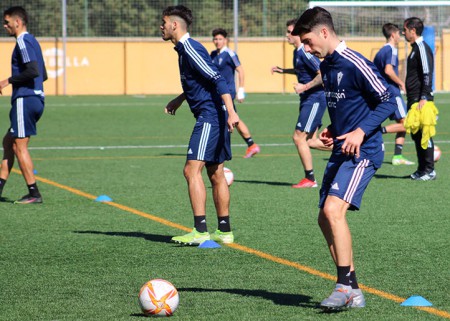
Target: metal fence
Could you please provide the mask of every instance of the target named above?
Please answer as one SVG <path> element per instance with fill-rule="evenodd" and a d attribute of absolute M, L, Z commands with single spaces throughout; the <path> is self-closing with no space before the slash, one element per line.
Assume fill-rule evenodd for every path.
<path fill-rule="evenodd" d="M 202 1 L 198 0 L 185 1 L 179 0 L 164 1 L 156 0 L 72 0 L 66 2 L 66 9 L 67 37 L 160 37 L 161 12 L 169 5 L 183 4 L 193 11 L 194 20 L 190 33 L 196 37 L 209 37 L 212 29 L 219 27 L 226 28 L 232 35 L 234 24 L 234 7 L 237 2 L 238 22 L 238 35 L 245 37 L 279 37 L 284 35 L 286 21 L 296 17 L 307 8 L 308 0 L 278 0 L 274 1 L 264 0 L 227 0 L 223 1 L 215 0 Z M 21 5 L 28 11 L 30 18 L 28 30 L 38 37 L 62 37 L 62 14 L 63 0 L 35 0 L 31 1 L 1 0 L 2 10 L 14 5 Z M 2 37 L 6 36 L 3 32 Z"/>

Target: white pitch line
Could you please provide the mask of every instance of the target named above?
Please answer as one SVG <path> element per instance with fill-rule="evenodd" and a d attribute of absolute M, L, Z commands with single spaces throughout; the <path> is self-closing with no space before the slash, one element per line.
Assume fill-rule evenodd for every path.
<path fill-rule="evenodd" d="M 123 146 L 58 146 L 36 147 L 29 147 L 29 150 L 98 150 L 98 149 L 102 150 L 129 149 L 162 149 L 183 148 L 187 148 L 187 145 L 125 145 Z M 258 144 L 259 146 L 268 147 L 278 147 L 293 146 L 293 143 L 261 143 L 263 144 Z M 434 141 L 435 144 L 449 144 L 450 141 Z M 232 144 L 231 147 L 246 147 L 246 144 Z M 390 141 L 389 142 L 385 142 L 385 144 L 390 145 L 395 143 Z M 414 142 L 408 141 L 404 143 L 410 145 Z"/>

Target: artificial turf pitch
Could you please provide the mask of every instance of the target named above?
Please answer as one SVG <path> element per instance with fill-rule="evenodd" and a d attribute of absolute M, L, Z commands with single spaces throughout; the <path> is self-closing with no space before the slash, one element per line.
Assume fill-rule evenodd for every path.
<path fill-rule="evenodd" d="M 45 202 L 41 205 L 18 206 L 7 202 L 26 194 L 26 187 L 16 164 L 3 193 L 7 201 L 0 204 L 0 320 L 142 320 L 137 298 L 141 285 L 153 278 L 166 278 L 179 289 L 180 304 L 172 320 L 437 320 L 450 318 L 449 273 L 450 154 L 450 94 L 438 94 L 435 100 L 440 112 L 435 141 L 442 151 L 442 158 L 436 165 L 437 181 L 416 182 L 404 177 L 415 171 L 415 166 L 391 166 L 394 136 L 385 134 L 386 149 L 385 162 L 369 185 L 363 199 L 361 211 L 349 213 L 348 218 L 353 237 L 355 263 L 360 284 L 364 287 L 368 307 L 330 314 L 322 312 L 316 305 L 333 290 L 335 270 L 317 223 L 318 189 L 293 190 L 290 186 L 303 178 L 303 170 L 291 137 L 297 119 L 298 99 L 297 95 L 249 94 L 245 103 L 237 105 L 239 114 L 251 130 L 253 138 L 261 147 L 261 153 L 250 159 L 242 159 L 246 148 L 237 132 L 232 135 L 233 160 L 225 164 L 236 175 L 231 190 L 231 218 L 236 244 L 218 249 L 203 249 L 179 246 L 170 242 L 170 237 L 191 230 L 193 222 L 185 180 L 182 173 L 188 139 L 195 121 L 186 104 L 174 116 L 164 114 L 163 109 L 172 96 L 115 96 L 47 97 L 45 113 L 38 125 L 38 136 L 32 138 L 30 146 L 39 186 Z M 404 307 L 399 304 L 412 295 L 420 295 L 434 304 L 431 308 Z M 320 184 L 328 153 L 313 150 L 315 174 Z M 217 224 L 208 181 L 204 176 L 208 192 L 207 216 L 209 229 L 213 231 Z M 9 97 L 1 97 L 0 128 L 5 133 L 8 127 Z M 416 162 L 414 147 L 408 135 L 403 154 Z M 94 200 L 101 195 L 111 196 L 113 203 L 101 203 Z"/>

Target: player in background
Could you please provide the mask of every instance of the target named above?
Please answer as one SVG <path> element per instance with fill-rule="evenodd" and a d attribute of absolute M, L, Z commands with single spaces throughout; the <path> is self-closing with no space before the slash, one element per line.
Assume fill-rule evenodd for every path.
<path fill-rule="evenodd" d="M 324 309 L 340 309 L 344 307 L 365 307 L 365 299 L 358 285 L 353 256 L 352 239 L 346 216 L 348 210 L 358 210 L 366 187 L 378 168 L 382 165 L 384 154 L 381 125 L 396 109 L 395 94 L 374 65 L 362 55 L 348 48 L 345 42 L 340 40 L 336 34 L 331 13 L 320 7 L 315 7 L 305 11 L 298 20 L 292 33 L 300 36 L 306 51 L 320 58 L 324 58 L 320 66 L 331 124 L 320 133 L 319 138 L 328 146 L 333 145 L 333 150 L 324 173 L 320 194 L 318 223 L 329 247 L 330 253 L 337 269 L 337 282 L 331 295 L 320 303 Z"/>
<path fill-rule="evenodd" d="M 225 243 L 232 243 L 235 239 L 230 227 L 229 208 L 230 198 L 229 189 L 224 175 L 223 166 L 224 160 L 231 160 L 230 133 L 240 120 L 233 106 L 233 102 L 226 82 L 212 62 L 207 50 L 198 42 L 190 37 L 188 29 L 193 19 L 191 10 L 182 5 L 167 7 L 162 14 L 162 23 L 160 27 L 163 40 L 172 42 L 179 57 L 178 61 L 183 93 L 168 103 L 164 112 L 173 116 L 185 99 L 196 119 L 196 123 L 189 142 L 184 172 L 188 187 L 189 196 L 194 216 L 194 226 L 193 231 L 185 235 L 172 237 L 172 241 L 184 244 L 200 244 L 205 241 L 211 239 Z M 202 172 L 205 167 L 212 186 L 212 192 L 218 220 L 218 228 L 211 236 L 207 230 L 206 215 L 206 189 L 202 176 Z"/>
<path fill-rule="evenodd" d="M 40 45 L 33 35 L 27 33 L 28 15 L 25 9 L 19 6 L 14 6 L 4 11 L 3 16 L 4 20 L 3 25 L 9 35 L 16 38 L 16 44 L 12 56 L 12 72 L 11 77 L 0 81 L 0 92 L 11 83 L 12 89 L 10 120 L 10 127 L 3 138 L 3 155 L 0 173 L 0 197 L 13 165 L 16 156 L 22 174 L 28 187 L 28 194 L 13 203 L 18 204 L 42 203 L 42 198 L 38 188 L 33 171 L 34 169 L 32 159 L 29 153 L 28 146 L 31 136 L 36 135 L 36 125 L 44 110 L 44 96 L 43 83 L 47 78 L 47 74 Z"/>
<path fill-rule="evenodd" d="M 403 33 L 406 39 L 411 44 L 411 51 L 408 57 L 407 66 L 407 71 L 405 84 L 406 88 L 407 104 L 408 111 L 414 103 L 418 103 L 418 109 L 422 108 L 426 102 L 434 100 L 432 85 L 434 68 L 434 59 L 432 50 L 424 40 L 422 34 L 424 27 L 422 20 L 416 17 L 412 17 L 404 20 Z M 420 129 L 416 134 L 410 134 L 415 144 L 418 161 L 418 170 L 410 175 L 413 180 L 427 181 L 436 179 L 436 173 L 434 169 L 434 142 L 430 136 L 426 150 L 421 147 L 422 133 Z"/>
<path fill-rule="evenodd" d="M 405 92 L 405 87 L 404 83 L 399 77 L 399 72 L 398 45 L 401 38 L 400 34 L 400 30 L 397 25 L 391 23 L 387 23 L 382 26 L 382 31 L 387 41 L 385 45 L 379 50 L 374 59 L 374 63 L 387 82 L 394 87 L 394 89 L 397 94 L 396 98 L 398 107 L 395 113 L 389 118 L 396 121 L 396 124 L 392 124 L 382 128 L 383 133 L 396 133 L 394 155 L 392 159 L 392 165 L 414 165 L 414 162 L 410 161 L 403 156 L 402 152 L 406 134 L 406 130 L 403 124 L 406 116 L 406 107 L 401 95 L 401 91 Z"/>
<path fill-rule="evenodd" d="M 242 66 L 236 53 L 227 47 L 228 44 L 227 31 L 221 28 L 217 28 L 212 31 L 213 41 L 216 49 L 210 53 L 211 58 L 213 62 L 217 67 L 222 76 L 226 79 L 233 101 L 236 96 L 235 71 L 238 71 L 239 87 L 237 94 L 237 99 L 240 104 L 245 100 L 244 80 L 245 82 L 244 69 Z M 250 132 L 246 124 L 245 124 L 241 118 L 236 128 L 248 146 L 244 158 L 249 158 L 260 152 L 260 148 L 253 140 Z"/>
<path fill-rule="evenodd" d="M 318 186 L 314 175 L 311 148 L 316 149 L 330 151 L 330 147 L 323 144 L 317 137 L 317 131 L 322 125 L 322 118 L 326 108 L 326 103 L 322 85 L 322 81 L 319 68 L 320 60 L 316 57 L 306 52 L 300 38 L 291 34 L 297 19 L 293 19 L 286 22 L 286 37 L 288 42 L 294 46 L 293 69 L 285 69 L 278 67 L 272 67 L 271 71 L 277 73 L 296 74 L 298 82 L 293 85 L 295 92 L 299 94 L 300 99 L 299 114 L 295 130 L 294 129 L 293 140 L 298 152 L 306 176 L 296 184 L 292 185 L 293 188 L 309 188 Z"/>

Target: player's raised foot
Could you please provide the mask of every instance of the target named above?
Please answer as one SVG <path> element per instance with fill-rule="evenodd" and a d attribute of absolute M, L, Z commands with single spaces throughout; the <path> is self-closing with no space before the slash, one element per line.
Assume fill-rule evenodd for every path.
<path fill-rule="evenodd" d="M 415 163 L 407 159 L 402 155 L 394 155 L 392 159 L 392 165 L 414 165 Z"/>
<path fill-rule="evenodd" d="M 435 180 L 436 178 L 436 173 L 434 170 L 428 173 L 418 173 L 416 172 L 411 175 L 412 180 L 423 181 Z"/>
<path fill-rule="evenodd" d="M 318 187 L 317 182 L 315 181 L 310 180 L 306 178 L 304 178 L 297 184 L 292 185 L 292 188 L 313 188 Z"/>
<path fill-rule="evenodd" d="M 322 309 L 327 310 L 339 310 L 351 306 L 353 302 L 354 295 L 351 286 L 347 286 L 339 283 L 337 283 L 335 288 L 331 295 L 327 298 L 322 301 L 320 305 Z"/>
<path fill-rule="evenodd" d="M 211 240 L 222 243 L 227 244 L 233 243 L 234 241 L 234 236 L 232 231 L 228 232 L 223 232 L 219 230 L 217 230 L 212 234 L 211 235 Z"/>
<path fill-rule="evenodd" d="M 181 236 L 175 236 L 170 239 L 174 242 L 186 245 L 198 245 L 204 242 L 205 241 L 210 240 L 210 234 L 207 232 L 202 232 L 204 233 L 198 232 L 194 227 L 191 232 Z"/>
<path fill-rule="evenodd" d="M 260 147 L 255 142 L 254 144 L 248 147 L 245 154 L 244 158 L 250 158 L 256 154 L 260 152 Z"/>
<path fill-rule="evenodd" d="M 39 204 L 43 203 L 42 198 L 41 196 L 38 197 L 32 196 L 29 194 L 26 195 L 21 198 L 21 199 L 14 201 L 14 204 Z"/>
<path fill-rule="evenodd" d="M 353 298 L 352 302 L 349 306 L 349 307 L 354 308 L 362 308 L 366 306 L 366 304 L 364 296 L 361 290 L 362 289 L 352 289 Z"/>

